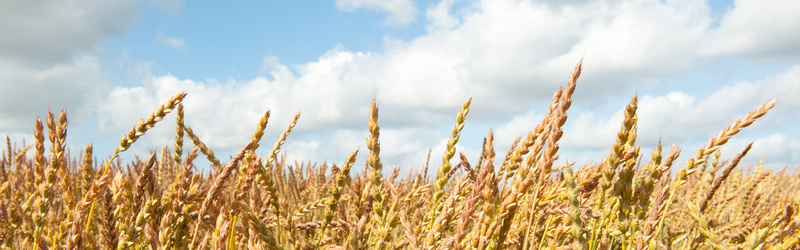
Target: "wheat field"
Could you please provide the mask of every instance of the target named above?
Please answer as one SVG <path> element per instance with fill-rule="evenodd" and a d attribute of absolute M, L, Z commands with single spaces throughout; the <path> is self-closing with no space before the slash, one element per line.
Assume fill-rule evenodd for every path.
<path fill-rule="evenodd" d="M 800 219 L 795 212 L 798 208 L 800 176 L 797 171 L 764 171 L 763 165 L 739 166 L 740 159 L 749 152 L 751 143 L 731 159 L 720 159 L 720 146 L 768 112 L 775 104 L 775 100 L 763 104 L 722 130 L 695 153 L 672 146 L 668 150 L 659 143 L 652 152 L 641 152 L 637 137 L 637 96 L 625 108 L 625 119 L 605 158 L 584 166 L 554 165 L 559 156 L 559 142 L 581 71 L 579 62 L 564 88 L 556 90 L 543 121 L 510 145 L 495 145 L 492 131 L 487 132 L 478 161 L 470 162 L 455 150 L 472 101 L 467 99 L 458 114 L 443 156 L 428 156 L 428 163 L 405 177 L 398 176 L 399 170 L 382 168 L 378 103 L 372 102 L 365 148 L 356 150 L 342 164 L 285 162 L 280 150 L 301 115 L 297 114 L 266 155 L 255 155 L 271 115 L 268 110 L 256 125 L 251 140 L 225 163 L 184 122 L 182 101 L 187 95 L 180 92 L 134 126 L 111 156 L 95 156 L 90 144 L 77 157 L 66 154 L 68 120 L 65 111 L 35 120 L 35 144 L 17 146 L 8 139 L 0 164 L 0 248 L 7 249 L 798 249 Z M 118 157 L 155 125 L 175 127 L 174 145 L 165 145 L 160 153 L 130 157 L 136 160 L 123 163 Z M 211 162 L 211 172 L 203 175 L 193 162 L 201 154 Z M 358 154 L 367 154 L 366 169 L 360 173 L 350 172 Z M 675 162 L 681 153 L 691 155 L 686 163 Z M 175 124 L 162 119 L 175 112 Z M 428 177 L 429 166 L 436 174 Z"/>

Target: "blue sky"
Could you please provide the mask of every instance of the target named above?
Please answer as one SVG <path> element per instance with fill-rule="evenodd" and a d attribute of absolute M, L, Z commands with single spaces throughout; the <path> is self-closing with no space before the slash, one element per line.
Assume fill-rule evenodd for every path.
<path fill-rule="evenodd" d="M 600 162 L 611 146 L 622 118 L 622 109 L 637 92 L 640 100 L 639 139 L 646 156 L 660 138 L 666 146 L 674 143 L 683 148 L 682 162 L 718 131 L 769 99 L 778 97 L 778 105 L 770 114 L 737 136 L 723 150 L 723 156 L 732 155 L 749 142 L 757 142 L 744 162 L 757 162 L 762 155 L 771 169 L 800 163 L 800 84 L 800 36 L 795 35 L 800 5 L 793 1 L 667 1 L 625 0 L 526 1 L 508 0 L 478 1 L 343 0 L 329 1 L 238 1 L 231 3 L 126 0 L 113 4 L 99 4 L 88 1 L 65 1 L 43 5 L 25 2 L 4 3 L 0 7 L 0 32 L 15 35 L 0 37 L 0 65 L 7 72 L 0 79 L 0 134 L 31 143 L 34 117 L 49 108 L 67 108 L 70 116 L 69 147 L 75 152 L 93 142 L 97 156 L 110 155 L 122 134 L 166 99 L 182 90 L 190 92 L 185 102 L 187 122 L 218 155 L 230 155 L 249 139 L 257 121 L 268 108 L 274 111 L 262 149 L 265 153 L 296 111 L 303 115 L 285 147 L 289 160 L 341 162 L 351 151 L 363 147 L 370 101 L 377 97 L 381 112 L 383 156 L 385 163 L 409 169 L 421 166 L 430 148 L 437 163 L 458 109 L 468 97 L 475 98 L 459 148 L 473 160 L 489 127 L 495 131 L 499 151 L 504 152 L 515 137 L 523 135 L 540 121 L 552 93 L 566 78 L 582 57 L 585 65 L 561 143 L 561 165 L 566 158 L 579 163 Z M 175 117 L 171 115 L 139 141 L 123 159 L 171 144 Z"/>
<path fill-rule="evenodd" d="M 382 40 L 385 35 L 401 39 L 411 39 L 424 33 L 422 21 L 395 26 L 381 25 L 385 15 L 376 11 L 361 11 L 357 13 L 338 10 L 332 1 L 326 4 L 307 1 L 243 1 L 233 3 L 211 2 L 197 2 L 187 3 L 178 11 L 165 11 L 157 6 L 147 6 L 129 34 L 107 40 L 105 44 L 111 52 L 111 58 L 119 57 L 121 53 L 127 53 L 133 59 L 159 61 L 153 73 L 171 73 L 177 76 L 195 79 L 215 78 L 220 79 L 248 79 L 263 75 L 259 67 L 265 54 L 279 57 L 281 62 L 289 65 L 300 64 L 315 60 L 327 51 L 338 45 L 354 51 L 379 51 L 382 47 Z M 165 43 L 170 38 L 183 39 L 182 47 Z"/>

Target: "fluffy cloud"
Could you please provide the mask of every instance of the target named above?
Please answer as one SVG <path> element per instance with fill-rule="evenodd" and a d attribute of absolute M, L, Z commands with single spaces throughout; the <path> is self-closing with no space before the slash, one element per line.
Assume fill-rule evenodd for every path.
<path fill-rule="evenodd" d="M 187 49 L 189 46 L 189 44 L 185 42 L 185 38 L 171 37 L 166 37 L 160 34 L 159 35 L 159 39 L 158 37 L 159 43 L 181 50 Z"/>
<path fill-rule="evenodd" d="M 763 158 L 765 168 L 778 170 L 784 167 L 789 167 L 790 172 L 797 166 L 800 161 L 800 141 L 784 133 L 769 133 L 765 135 L 756 137 L 737 136 L 732 139 L 725 146 L 721 147 L 722 154 L 721 159 L 729 159 L 742 150 L 748 143 L 753 143 L 752 148 L 742 160 L 740 168 L 745 169 L 749 166 L 757 165 Z M 693 154 L 696 152 L 690 151 L 688 152 Z"/>
<path fill-rule="evenodd" d="M 777 105 L 771 112 L 760 121 L 755 124 L 762 129 L 770 129 L 781 128 L 799 121 L 800 115 L 797 111 L 800 106 L 800 102 L 789 96 L 800 96 L 800 64 L 782 73 L 754 82 L 739 82 L 732 85 L 724 86 L 702 99 L 679 92 L 675 92 L 662 96 L 654 96 L 646 95 L 641 98 L 639 115 L 641 131 L 652 138 L 658 135 L 678 141 L 688 137 L 698 136 L 702 137 L 714 135 L 720 130 L 745 114 L 773 98 L 777 98 Z"/>
<path fill-rule="evenodd" d="M 659 96 L 647 95 L 639 97 L 638 122 L 639 131 L 638 140 L 648 151 L 661 139 L 665 145 L 675 143 L 682 147 L 684 160 L 702 146 L 712 137 L 744 115 L 774 97 L 778 97 L 776 106 L 766 115 L 734 137 L 729 146 L 723 147 L 723 157 L 731 157 L 748 143 L 755 141 L 753 149 L 749 154 L 758 156 L 748 158 L 757 160 L 759 156 L 764 156 L 767 164 L 773 167 L 780 167 L 786 164 L 797 164 L 800 160 L 800 155 L 795 153 L 800 143 L 796 135 L 790 136 L 785 133 L 796 133 L 794 126 L 800 119 L 798 102 L 789 96 L 800 96 L 800 66 L 795 66 L 787 71 L 755 82 L 740 82 L 733 85 L 725 86 L 702 98 L 681 92 L 674 92 Z M 581 113 L 576 120 L 569 122 L 566 129 L 562 147 L 597 156 L 592 160 L 599 161 L 613 143 L 623 117 L 623 106 L 611 116 L 602 116 L 587 112 Z"/>
<path fill-rule="evenodd" d="M 31 131 L 36 115 L 45 116 L 48 108 L 58 111 L 62 108 L 68 109 L 70 117 L 74 118 L 70 123 L 77 124 L 86 123 L 85 119 L 91 119 L 92 110 L 94 105 L 91 101 L 102 95 L 107 85 L 107 81 L 100 71 L 100 66 L 96 57 L 84 56 L 67 63 L 61 63 L 40 67 L 29 67 L 21 63 L 7 59 L 0 59 L 0 67 L 5 71 L 0 76 L 0 125 L 0 131 L 10 132 Z"/>
<path fill-rule="evenodd" d="M 284 66 L 279 64 L 271 66 L 272 81 L 262 77 L 247 81 L 218 82 L 212 79 L 204 82 L 178 78 L 172 75 L 148 77 L 142 86 L 129 87 L 119 86 L 112 89 L 107 98 L 98 105 L 99 133 L 114 131 L 126 131 L 140 117 L 144 117 L 166 100 L 177 93 L 184 91 L 190 93 L 184 101 L 187 123 L 211 147 L 230 152 L 243 144 L 254 130 L 256 122 L 268 110 L 273 110 L 267 136 L 274 136 L 281 132 L 295 112 L 302 111 L 302 116 L 294 132 L 301 134 L 313 132 L 321 128 L 332 130 L 366 124 L 369 101 L 375 95 L 364 91 L 366 84 L 354 84 L 349 75 L 342 67 L 352 67 L 349 62 L 368 55 L 352 53 L 332 51 L 318 61 L 304 65 L 301 76 L 297 77 Z M 165 131 L 161 135 L 157 134 L 152 138 L 162 138 L 162 141 L 144 142 L 151 145 L 169 145 L 171 131 Z M 324 82 L 328 85 L 316 85 Z"/>
<path fill-rule="evenodd" d="M 585 75 L 582 80 L 589 95 L 580 96 L 595 100 L 655 77 L 668 75 L 690 68 L 697 52 L 688 49 L 703 41 L 703 33 L 711 24 L 708 7 L 699 2 L 695 4 L 679 4 L 652 2 L 640 2 L 617 4 L 593 1 L 584 5 L 570 5 L 554 6 L 523 1 L 485 1 L 453 10 L 450 1 L 443 1 L 428 9 L 429 34 L 407 42 L 387 40 L 383 57 L 386 64 L 377 82 L 390 82 L 394 99 L 399 99 L 411 107 L 425 105 L 430 102 L 456 103 L 465 96 L 474 94 L 477 102 L 493 103 L 490 108 L 474 110 L 482 116 L 487 112 L 502 113 L 523 111 L 531 100 L 548 98 L 559 83 L 563 83 L 576 62 L 585 55 L 585 66 L 592 69 L 592 74 Z"/>
<path fill-rule="evenodd" d="M 534 127 L 542 122 L 544 115 L 533 113 L 535 112 L 528 112 L 518 116 L 516 116 L 506 123 L 498 127 L 493 130 L 496 148 L 510 147 L 515 140 L 521 137 L 521 140 L 525 140 L 528 132 L 532 131 Z"/>
<path fill-rule="evenodd" d="M 437 3 L 430 7 L 426 11 L 426 17 L 428 21 L 426 25 L 426 30 L 429 32 L 433 32 L 452 29 L 456 27 L 460 24 L 460 20 L 456 17 L 452 16 L 450 12 L 454 3 L 454 0 L 444 0 Z"/>
<path fill-rule="evenodd" d="M 43 3 L 38 2 L 20 1 L 3 2 L 0 12 L 0 43 L 0 66 L 3 70 L 0 80 L 0 134 L 9 135 L 13 138 L 29 138 L 36 115 L 45 116 L 48 108 L 58 111 L 63 108 L 67 108 L 69 119 L 70 131 L 90 130 L 93 125 L 99 100 L 105 99 L 111 87 L 110 81 L 103 68 L 104 64 L 102 43 L 104 39 L 120 35 L 130 29 L 131 25 L 140 12 L 140 0 L 131 0 L 104 2 L 76 0 Z M 68 145 L 75 141 L 75 137 L 69 137 Z M 87 141 L 79 140 L 81 144 Z"/>
<path fill-rule="evenodd" d="M 138 16 L 137 0 L 129 0 L 110 2 L 101 2 L 76 0 L 55 2 L 45 5 L 24 1 L 15 1 L 4 3 L 0 11 L 0 30 L 4 35 L 0 37 L 0 57 L 11 58 L 21 62 L 34 63 L 69 62 L 75 53 L 83 53 L 92 52 L 99 43 L 105 38 L 118 35 L 127 30 L 134 18 Z"/>
<path fill-rule="evenodd" d="M 734 8 L 725 14 L 718 28 L 711 30 L 708 35 L 710 41 L 702 46 L 702 53 L 706 55 L 727 55 L 731 54 L 749 57 L 760 60 L 771 60 L 783 58 L 796 59 L 800 58 L 800 48 L 796 45 L 800 43 L 800 36 L 795 35 L 796 24 L 800 22 L 800 17 L 796 13 L 800 12 L 800 6 L 795 1 L 787 0 L 771 0 L 767 1 L 747 0 L 736 0 Z"/>
<path fill-rule="evenodd" d="M 384 22 L 387 25 L 400 25 L 409 23 L 415 21 L 418 10 L 415 6 L 413 1 L 409 0 L 336 0 L 335 4 L 337 9 L 345 11 L 354 11 L 361 8 L 370 9 L 374 9 L 390 13 Z"/>

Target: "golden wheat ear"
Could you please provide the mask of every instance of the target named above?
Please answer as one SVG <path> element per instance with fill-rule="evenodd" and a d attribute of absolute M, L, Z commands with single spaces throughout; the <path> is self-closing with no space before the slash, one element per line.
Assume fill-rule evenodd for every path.
<path fill-rule="evenodd" d="M 105 189 L 111 180 L 111 168 L 112 162 L 116 159 L 120 153 L 125 151 L 152 127 L 175 108 L 185 97 L 187 93 L 183 92 L 176 95 L 160 106 L 157 110 L 150 114 L 146 120 L 140 119 L 137 125 L 132 128 L 129 133 L 123 136 L 120 142 L 120 146 L 116 149 L 111 157 L 107 162 L 101 176 L 95 180 L 91 188 L 86 193 L 81 201 L 77 203 L 72 212 L 74 214 L 73 221 L 71 221 L 72 227 L 67 241 L 66 248 L 69 249 L 79 248 L 83 239 L 83 235 L 87 233 L 84 229 L 89 230 L 93 211 L 95 206 L 95 202 L 102 189 Z M 84 225 L 83 221 L 87 221 Z"/>

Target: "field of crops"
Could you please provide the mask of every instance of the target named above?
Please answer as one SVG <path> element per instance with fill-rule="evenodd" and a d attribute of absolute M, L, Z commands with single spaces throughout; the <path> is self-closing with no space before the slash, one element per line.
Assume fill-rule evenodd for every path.
<path fill-rule="evenodd" d="M 0 164 L 0 249 L 432 249 L 798 249 L 800 219 L 797 215 L 800 177 L 796 171 L 765 171 L 762 166 L 739 166 L 740 159 L 749 152 L 749 145 L 731 159 L 720 159 L 719 147 L 765 114 L 776 104 L 770 100 L 722 130 L 700 149 L 663 148 L 659 143 L 652 152 L 641 152 L 637 139 L 637 96 L 625 107 L 625 118 L 607 156 L 591 166 L 553 165 L 559 157 L 559 142 L 581 71 L 579 62 L 564 88 L 556 91 L 543 120 L 511 145 L 495 145 L 491 130 L 487 132 L 479 160 L 472 162 L 455 150 L 472 101 L 468 99 L 459 111 L 443 156 L 429 156 L 428 164 L 406 177 L 398 177 L 398 169 L 384 169 L 380 157 L 380 136 L 378 104 L 373 101 L 369 117 L 367 145 L 341 163 L 298 164 L 284 161 L 279 151 L 301 115 L 296 115 L 267 155 L 256 155 L 268 123 L 270 111 L 261 118 L 250 141 L 233 157 L 217 157 L 184 121 L 182 101 L 187 94 L 177 94 L 126 133 L 112 156 L 93 155 L 91 144 L 78 156 L 65 154 L 68 119 L 64 111 L 35 121 L 33 145 L 18 145 L 8 140 Z M 154 126 L 175 126 L 174 145 L 166 145 L 160 153 L 135 157 L 133 162 L 121 162 L 118 157 Z M 193 162 L 200 154 L 212 163 L 212 174 L 201 175 Z M 350 171 L 358 154 L 367 154 L 367 168 L 361 173 Z M 675 162 L 679 154 L 690 155 L 688 162 Z M 175 112 L 175 124 L 162 119 Z M 437 174 L 428 176 L 428 167 Z M 193 150 L 183 153 L 184 145 Z"/>

